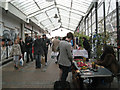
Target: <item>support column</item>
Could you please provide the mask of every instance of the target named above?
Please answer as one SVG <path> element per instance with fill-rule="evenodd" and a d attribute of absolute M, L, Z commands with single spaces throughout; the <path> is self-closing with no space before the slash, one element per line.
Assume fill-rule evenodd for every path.
<path fill-rule="evenodd" d="M 120 48 L 120 27 L 119 14 L 119 5 L 118 0 L 116 0 L 116 15 L 117 27 L 117 57 L 119 62 L 119 56 L 120 52 L 119 54 Z"/>
<path fill-rule="evenodd" d="M 85 36 L 86 34 L 86 17 L 84 20 L 85 32 Z"/>
<path fill-rule="evenodd" d="M 98 53 L 97 55 L 98 49 L 98 17 L 97 10 L 98 2 L 96 1 L 94 5 L 95 5 L 95 15 L 96 27 L 95 32 L 96 30 L 96 40 L 97 38 L 96 43 L 96 55 L 97 53 L 96 57 L 98 58 Z"/>
<path fill-rule="evenodd" d="M 3 30 L 2 26 L 1 24 L 0 33 L 0 64 L 2 64 L 1 51 L 1 43 Z M 2 66 L 0 69 L 0 83 L 1 81 L 0 86 L 0 90 L 2 90 Z M 2 8 L 0 7 L 0 14 L 1 12 L 0 17 L 0 21 L 2 21 Z M 1 6 L 2 3 L 0 1 L 0 6 Z"/>
<path fill-rule="evenodd" d="M 104 20 L 104 39 L 103 43 L 106 45 L 106 21 L 105 8 L 105 0 L 103 2 L 103 12 L 104 16 L 103 14 Z"/>
<path fill-rule="evenodd" d="M 23 40 L 24 42 L 25 40 L 25 36 L 24 27 L 24 23 L 21 23 L 21 37 Z"/>

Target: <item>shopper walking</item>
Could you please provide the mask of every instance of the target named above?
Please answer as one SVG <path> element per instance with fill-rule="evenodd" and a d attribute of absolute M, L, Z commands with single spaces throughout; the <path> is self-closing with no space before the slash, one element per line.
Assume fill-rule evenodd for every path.
<path fill-rule="evenodd" d="M 45 65 L 47 65 L 47 60 L 48 48 L 50 42 L 48 41 L 50 41 L 46 36 L 44 33 L 42 36 L 43 43 L 43 47 L 45 58 Z"/>
<path fill-rule="evenodd" d="M 11 53 L 13 56 L 14 64 L 14 68 L 17 69 L 18 69 L 18 64 L 19 58 L 21 55 L 21 49 L 19 43 L 18 45 L 18 40 L 16 39 L 12 48 L 12 52 Z"/>
<path fill-rule="evenodd" d="M 29 54 L 32 62 L 33 61 L 32 50 L 32 45 L 33 41 L 31 37 L 29 36 L 27 35 L 29 34 L 25 34 L 26 39 L 25 37 L 25 43 L 27 54 L 27 59 L 26 63 L 30 62 L 29 61 Z"/>
<path fill-rule="evenodd" d="M 57 49 L 60 53 L 58 62 L 60 70 L 60 81 L 66 81 L 68 74 L 69 70 L 70 70 L 73 58 L 72 59 L 72 54 L 71 47 L 72 47 L 70 43 L 73 38 L 73 35 L 70 31 L 68 34 L 67 32 L 66 40 L 64 40 L 60 41 L 60 42 Z"/>
<path fill-rule="evenodd" d="M 43 54 L 43 42 L 42 37 L 41 39 L 39 35 L 38 37 L 39 38 L 35 40 L 34 43 L 34 52 L 36 63 L 36 69 L 39 68 L 41 68 L 41 57 Z"/>
<path fill-rule="evenodd" d="M 24 61 L 24 54 L 26 51 L 25 44 L 23 40 L 22 39 L 21 37 L 19 43 L 21 49 L 23 61 Z"/>
<path fill-rule="evenodd" d="M 55 52 L 53 53 L 57 55 L 58 51 L 55 49 L 58 47 L 60 40 L 59 41 L 57 36 L 56 36 L 52 43 L 53 43 L 52 46 L 52 51 Z M 58 61 L 54 62 L 57 63 L 57 62 Z M 58 60 L 58 59 L 57 58 L 57 60 Z"/>

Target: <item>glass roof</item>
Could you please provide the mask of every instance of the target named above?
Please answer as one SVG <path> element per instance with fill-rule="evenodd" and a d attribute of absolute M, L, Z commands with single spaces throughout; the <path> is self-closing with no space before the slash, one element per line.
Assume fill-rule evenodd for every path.
<path fill-rule="evenodd" d="M 51 30 L 58 28 L 65 28 L 69 30 L 73 30 L 74 31 L 78 25 L 79 21 L 80 21 L 82 16 L 86 15 L 86 13 L 90 5 L 93 0 L 54 0 L 48 1 L 50 0 L 9 0 L 12 5 L 13 5 L 22 12 L 28 17 L 30 18 L 30 19 L 34 17 L 38 21 L 38 25 L 42 28 L 48 30 L 48 31 Z M 55 14 L 57 14 L 58 18 L 54 18 Z"/>

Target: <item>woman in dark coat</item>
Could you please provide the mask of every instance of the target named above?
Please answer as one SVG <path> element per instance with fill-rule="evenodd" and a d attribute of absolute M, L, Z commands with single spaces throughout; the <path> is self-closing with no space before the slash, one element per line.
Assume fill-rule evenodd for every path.
<path fill-rule="evenodd" d="M 26 50 L 25 45 L 25 44 L 22 39 L 23 38 L 20 38 L 19 45 L 20 45 L 22 54 L 23 60 L 24 62 L 24 54 Z"/>
<path fill-rule="evenodd" d="M 109 46 L 107 45 L 103 47 L 103 54 L 101 56 L 100 60 L 97 60 L 97 64 L 103 66 L 109 70 L 115 75 L 119 72 L 119 68 L 118 61 L 116 59 L 115 53 L 112 46 Z M 92 86 L 97 86 L 95 85 L 100 84 L 104 82 L 105 83 L 111 83 L 113 81 L 113 77 L 106 77 L 104 78 L 93 78 Z"/>
<path fill-rule="evenodd" d="M 90 45 L 88 41 L 84 36 L 83 39 L 83 45 L 85 49 L 86 51 L 87 49 L 88 54 L 88 58 L 90 58 L 90 53 L 91 49 Z"/>
<path fill-rule="evenodd" d="M 119 67 L 118 62 L 116 59 L 115 53 L 112 46 L 110 46 L 106 45 L 105 47 L 104 45 L 104 50 L 102 55 L 101 56 L 100 60 L 98 60 L 97 64 L 98 62 L 98 64 L 103 66 L 110 70 L 113 74 L 117 74 L 118 72 Z"/>

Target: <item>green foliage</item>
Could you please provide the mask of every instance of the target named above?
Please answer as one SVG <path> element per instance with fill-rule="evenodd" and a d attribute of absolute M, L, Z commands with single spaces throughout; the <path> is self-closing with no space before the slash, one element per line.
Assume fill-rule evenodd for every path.
<path fill-rule="evenodd" d="M 74 34 L 75 37 L 79 37 L 80 40 L 82 37 L 84 37 L 89 40 L 90 37 L 80 33 L 76 32 Z"/>
<path fill-rule="evenodd" d="M 74 36 L 79 38 L 81 46 L 83 47 L 83 42 L 82 38 L 85 37 L 88 41 L 90 37 L 80 33 L 76 32 L 75 31 Z"/>
<path fill-rule="evenodd" d="M 94 39 L 93 37 L 93 44 L 95 44 L 95 40 L 99 41 L 97 43 L 98 46 L 97 47 L 97 59 L 100 58 L 101 55 L 103 51 L 102 52 L 103 45 L 110 42 L 110 37 L 108 36 L 110 36 L 108 32 L 106 32 L 106 36 L 105 38 L 105 33 L 99 33 L 98 36 L 97 35 Z"/>

